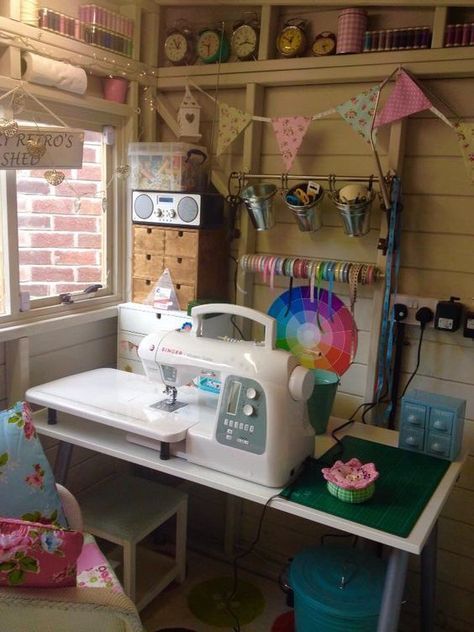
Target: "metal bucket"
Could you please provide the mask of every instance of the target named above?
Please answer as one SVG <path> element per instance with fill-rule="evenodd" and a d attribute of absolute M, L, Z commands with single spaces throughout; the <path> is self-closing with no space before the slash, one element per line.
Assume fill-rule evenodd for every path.
<path fill-rule="evenodd" d="M 345 233 L 351 236 L 358 237 L 366 235 L 369 231 L 370 227 L 370 213 L 373 200 L 375 196 L 374 192 L 370 187 L 367 191 L 367 198 L 359 202 L 355 201 L 342 201 L 339 196 L 339 191 L 331 187 L 330 198 L 340 213 L 343 223 Z"/>
<path fill-rule="evenodd" d="M 248 186 L 242 191 L 240 195 L 248 211 L 252 223 L 256 230 L 261 231 L 267 230 L 273 227 L 275 223 L 273 207 L 273 198 L 277 190 L 276 186 L 272 184 L 257 184 L 259 185 Z"/>
<path fill-rule="evenodd" d="M 314 232 L 321 228 L 322 224 L 321 215 L 321 211 L 318 207 L 324 196 L 324 190 L 320 187 L 318 196 L 313 199 L 310 203 L 306 204 L 295 205 L 288 200 L 288 196 L 292 196 L 297 189 L 302 189 L 306 192 L 307 183 L 303 183 L 294 186 L 284 194 L 285 203 L 292 212 L 300 231 L 305 232 Z"/>

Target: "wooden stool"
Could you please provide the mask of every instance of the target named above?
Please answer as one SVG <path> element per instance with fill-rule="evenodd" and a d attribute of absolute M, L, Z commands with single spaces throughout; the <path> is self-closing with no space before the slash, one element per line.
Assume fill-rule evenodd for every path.
<path fill-rule="evenodd" d="M 84 520 L 84 530 L 98 537 L 114 543 L 123 547 L 123 583 L 125 592 L 136 604 L 138 610 L 142 609 L 168 585 L 175 579 L 182 584 L 185 578 L 187 509 L 187 495 L 179 490 L 142 478 L 123 475 L 98 484 L 82 495 L 79 500 Z M 174 559 L 149 549 L 137 565 L 146 567 L 140 574 L 136 576 L 137 560 L 137 544 L 144 538 L 176 514 L 176 541 Z M 147 577 L 157 577 L 151 586 L 145 584 Z"/>

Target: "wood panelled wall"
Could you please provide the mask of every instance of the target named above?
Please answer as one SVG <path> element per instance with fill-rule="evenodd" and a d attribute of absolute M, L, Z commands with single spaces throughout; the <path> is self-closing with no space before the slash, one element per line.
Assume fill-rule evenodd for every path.
<path fill-rule="evenodd" d="M 399 287 L 400 293 L 443 299 L 453 294 L 467 300 L 474 295 L 474 224 L 472 220 L 474 189 L 467 176 L 454 132 L 429 112 L 409 119 L 406 124 L 406 144 L 403 171 L 401 175 L 404 200 L 402 258 Z M 474 619 L 473 583 L 474 529 L 474 456 L 470 456 L 465 469 L 440 519 L 437 618 L 438 629 L 471 630 Z M 322 206 L 323 229 L 313 234 L 300 231 L 278 193 L 275 199 L 277 223 L 273 230 L 257 233 L 256 248 L 258 253 L 306 256 L 376 262 L 381 213 L 375 203 L 372 210 L 371 231 L 365 238 L 352 238 L 344 235 L 340 218 L 326 196 Z M 458 333 L 448 334 L 430 329 L 426 331 L 419 374 L 413 381 L 414 387 L 466 398 L 468 402 L 466 438 L 474 435 L 474 345 Z M 291 173 L 363 175 L 375 173 L 375 164 L 366 145 L 337 114 L 311 123 Z M 266 515 L 260 542 L 246 564 L 275 576 L 290 557 L 303 547 L 317 544 L 324 531 L 305 521 L 269 510 Z M 368 84 L 298 86 L 266 89 L 261 114 L 265 116 L 308 115 L 331 108 L 367 88 Z M 361 286 L 354 313 L 359 331 L 359 345 L 354 364 L 342 378 L 334 410 L 336 416 L 347 417 L 365 399 L 370 336 L 378 334 L 374 325 L 373 289 Z M 427 83 L 429 89 L 447 103 L 460 117 L 473 117 L 474 86 L 471 80 L 440 80 Z M 279 174 L 283 169 L 271 125 L 262 123 L 262 142 L 255 150 L 259 173 Z M 253 540 L 262 509 L 252 503 L 238 502 L 238 543 L 245 547 Z M 411 559 L 406 605 L 403 610 L 403 630 L 417 630 L 418 559 Z M 255 274 L 253 289 L 253 306 L 265 312 L 278 294 L 288 287 L 288 279 L 277 278 L 274 291 Z M 211 162 L 227 173 L 242 169 L 242 140 L 240 136 L 220 158 L 211 157 Z M 211 101 L 199 96 L 202 112 L 202 143 L 210 147 L 214 106 Z M 405 382 L 415 366 L 418 328 L 408 328 L 409 345 L 405 350 L 403 375 Z M 220 100 L 245 110 L 244 90 L 220 90 L 210 92 Z M 204 534 L 207 530 L 197 516 L 207 490 L 194 490 L 197 502 L 190 518 L 190 533 Z M 217 517 L 222 515 L 225 498 L 214 495 L 208 498 L 214 520 L 213 535 L 219 534 Z M 378 145 L 386 169 L 389 138 L 389 126 L 380 130 Z M 335 291 L 348 304 L 348 287 L 336 284 Z M 183 94 L 167 94 L 170 105 L 177 108 Z M 160 140 L 174 140 L 164 126 L 160 126 Z M 237 253 L 237 241 L 232 252 Z M 243 296 L 237 291 L 237 301 Z"/>
<path fill-rule="evenodd" d="M 2 343 L 0 343 L 0 410 L 4 409 L 7 405 L 6 398 L 6 379 L 5 356 L 5 345 Z"/>

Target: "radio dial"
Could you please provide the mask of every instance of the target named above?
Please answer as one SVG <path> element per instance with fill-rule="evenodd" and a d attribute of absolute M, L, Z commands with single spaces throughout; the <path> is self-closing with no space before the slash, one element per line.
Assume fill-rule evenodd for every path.
<path fill-rule="evenodd" d="M 156 216 L 158 217 L 162 217 L 163 213 L 163 211 L 162 210 L 158 208 L 156 211 Z"/>
<path fill-rule="evenodd" d="M 174 218 L 176 215 L 176 211 L 172 209 L 169 212 L 169 216 L 170 218 Z"/>

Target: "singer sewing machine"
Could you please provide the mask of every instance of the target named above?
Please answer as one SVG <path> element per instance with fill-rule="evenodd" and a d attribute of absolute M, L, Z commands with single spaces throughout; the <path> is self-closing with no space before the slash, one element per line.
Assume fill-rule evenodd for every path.
<path fill-rule="evenodd" d="M 271 487 L 282 487 L 295 475 L 306 457 L 314 453 L 314 432 L 308 421 L 305 403 L 312 393 L 313 377 L 310 371 L 299 364 L 297 358 L 288 352 L 275 348 L 276 320 L 253 309 L 227 304 L 210 304 L 192 308 L 193 327 L 191 331 L 158 332 L 147 335 L 140 344 L 138 352 L 149 380 L 164 383 L 166 398 L 150 406 L 149 417 L 153 419 L 154 435 L 160 442 L 162 459 L 164 446 L 169 445 L 171 453 L 196 463 Z M 225 339 L 212 339 L 202 336 L 202 318 L 210 313 L 223 313 L 249 318 L 265 326 L 265 339 L 262 343 Z M 216 377 L 220 384 L 219 394 L 205 393 L 189 383 L 203 375 Z M 153 447 L 151 442 L 129 434 L 128 439 Z"/>

